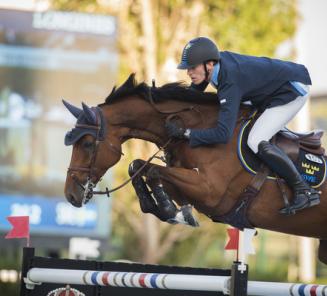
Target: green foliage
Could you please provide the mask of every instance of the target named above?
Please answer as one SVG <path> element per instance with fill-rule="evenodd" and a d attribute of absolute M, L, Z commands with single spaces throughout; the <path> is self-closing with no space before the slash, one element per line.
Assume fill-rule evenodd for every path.
<path fill-rule="evenodd" d="M 17 247 L 10 250 L 0 249 L 0 271 L 1 269 L 12 270 L 20 270 L 21 264 L 20 260 L 21 258 L 21 254 L 20 249 L 22 248 Z M 15 283 L 7 282 L 4 283 L 0 281 L 0 295 L 13 296 L 18 295 L 19 293 L 19 283 Z"/>
<path fill-rule="evenodd" d="M 19 284 L 13 283 L 0 283 L 0 295 L 13 296 L 19 295 Z"/>
<path fill-rule="evenodd" d="M 56 1 L 52 1 L 52 8 L 55 9 L 68 11 L 72 11 L 85 12 L 92 13 L 96 12 L 101 13 L 105 12 L 103 7 L 96 2 L 98 1 L 92 0 L 78 0 L 74 1 L 66 0 L 54 0 Z"/>
<path fill-rule="evenodd" d="M 275 0 L 253 0 L 249 1 L 243 0 L 238 0 L 228 1 L 221 0 L 217 1 L 210 1 L 208 8 L 208 13 L 203 17 L 210 26 L 212 35 L 218 42 L 223 49 L 233 51 L 254 55 L 273 56 L 278 45 L 282 42 L 288 39 L 294 34 L 296 27 L 296 14 L 295 1 Z"/>

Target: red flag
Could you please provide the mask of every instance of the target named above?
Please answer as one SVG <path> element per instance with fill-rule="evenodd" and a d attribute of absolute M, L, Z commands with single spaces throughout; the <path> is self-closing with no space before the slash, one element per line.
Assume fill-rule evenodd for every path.
<path fill-rule="evenodd" d="M 225 250 L 238 250 L 239 242 L 239 229 L 235 228 L 231 228 L 227 229 L 229 240 L 226 246 L 225 245 Z"/>
<path fill-rule="evenodd" d="M 11 224 L 13 227 L 5 237 L 6 239 L 17 238 L 27 238 L 29 241 L 29 216 L 10 216 L 6 218 Z"/>

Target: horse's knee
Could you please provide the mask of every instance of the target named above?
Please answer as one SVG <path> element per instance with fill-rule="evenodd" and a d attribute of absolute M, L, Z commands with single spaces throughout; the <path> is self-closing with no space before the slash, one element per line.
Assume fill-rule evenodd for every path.
<path fill-rule="evenodd" d="M 145 162 L 146 161 L 139 159 L 137 159 L 133 161 L 129 164 L 128 172 L 130 177 L 134 175 L 142 166 Z"/>
<path fill-rule="evenodd" d="M 146 173 L 145 175 L 147 182 L 151 182 L 152 180 L 159 179 L 160 177 L 160 170 L 158 166 L 152 166 Z"/>

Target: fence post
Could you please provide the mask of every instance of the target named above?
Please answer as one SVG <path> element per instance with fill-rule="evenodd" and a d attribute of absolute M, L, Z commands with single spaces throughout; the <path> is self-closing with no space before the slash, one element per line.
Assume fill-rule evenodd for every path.
<path fill-rule="evenodd" d="M 231 269 L 231 275 L 230 292 L 230 296 L 247 296 L 248 275 L 248 265 L 240 262 L 235 261 L 237 262 L 233 262 Z"/>
<path fill-rule="evenodd" d="M 28 291 L 24 282 L 24 279 L 27 275 L 27 273 L 30 267 L 31 261 L 34 256 L 35 252 L 35 249 L 30 247 L 24 247 L 23 250 L 23 256 L 21 272 L 21 281 L 20 296 L 24 296 L 27 295 Z"/>

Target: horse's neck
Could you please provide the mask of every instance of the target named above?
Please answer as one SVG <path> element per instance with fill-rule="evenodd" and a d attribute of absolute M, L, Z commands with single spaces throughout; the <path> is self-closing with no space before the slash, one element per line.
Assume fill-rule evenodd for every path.
<path fill-rule="evenodd" d="M 193 107 L 192 111 L 186 112 L 176 113 L 182 120 L 184 125 L 191 128 L 207 128 L 214 125 L 217 119 L 217 115 L 219 107 L 213 101 L 213 104 L 197 104 L 185 101 L 166 100 L 159 103 L 155 103 L 155 107 L 146 100 L 136 97 L 128 97 L 130 98 L 123 99 L 114 105 L 109 106 L 110 112 L 109 118 L 114 118 L 114 122 L 118 125 L 127 128 L 122 136 L 125 140 L 135 138 L 151 142 L 161 146 L 168 140 L 165 128 L 165 118 L 167 118 L 168 114 L 163 114 L 157 111 L 166 112 L 172 112 Z"/>
<path fill-rule="evenodd" d="M 144 100 L 140 100 L 134 103 L 135 108 L 131 110 L 125 110 L 123 111 L 129 113 L 125 115 L 130 119 L 125 123 L 130 129 L 129 138 L 136 138 L 151 142 L 161 146 L 165 144 L 168 140 L 165 128 L 165 122 L 168 117 L 178 117 L 182 120 L 181 124 L 190 127 L 195 127 L 200 122 L 205 123 L 209 117 L 213 117 L 209 120 L 215 122 L 217 117 L 212 115 L 217 112 L 217 105 L 214 109 L 207 105 L 205 106 L 185 101 L 179 101 L 169 99 L 156 103 L 151 103 Z M 177 112 L 183 110 L 185 112 Z"/>
<path fill-rule="evenodd" d="M 117 125 L 122 127 L 120 136 L 126 140 L 134 138 L 152 142 L 158 145 L 162 145 L 165 140 L 165 136 L 164 121 L 163 116 L 158 113 L 147 101 L 140 99 L 136 98 L 132 98 L 124 101 L 120 104 L 116 104 L 115 106 L 109 106 L 108 110 L 111 113 L 107 116 Z"/>

